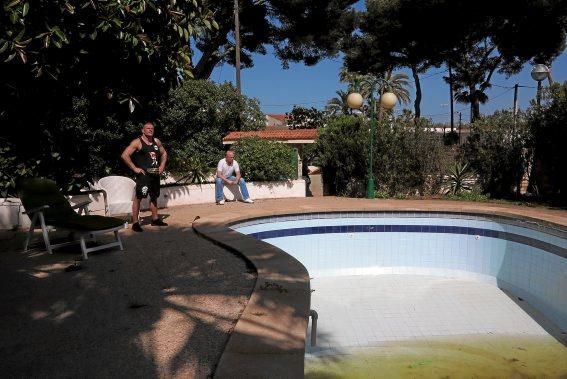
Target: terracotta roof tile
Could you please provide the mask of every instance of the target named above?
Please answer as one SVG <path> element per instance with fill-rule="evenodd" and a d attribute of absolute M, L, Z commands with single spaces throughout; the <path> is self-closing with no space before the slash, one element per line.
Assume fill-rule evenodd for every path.
<path fill-rule="evenodd" d="M 276 119 L 280 121 L 285 121 L 287 117 L 287 115 L 285 114 L 267 114 L 265 115 L 271 118 Z"/>
<path fill-rule="evenodd" d="M 313 140 L 317 138 L 318 133 L 317 129 L 298 129 L 292 130 L 286 129 L 288 130 L 272 130 L 250 131 L 244 131 L 232 132 L 223 138 L 223 141 L 232 141 L 248 137 L 258 137 L 263 139 L 276 140 Z"/>

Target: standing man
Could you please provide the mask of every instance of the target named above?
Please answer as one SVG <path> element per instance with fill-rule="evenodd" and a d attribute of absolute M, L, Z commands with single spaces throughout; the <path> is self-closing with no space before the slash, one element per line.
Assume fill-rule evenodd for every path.
<path fill-rule="evenodd" d="M 229 149 L 225 154 L 225 158 L 220 160 L 217 167 L 217 172 L 215 182 L 216 204 L 221 205 L 225 204 L 223 189 L 225 184 L 230 185 L 239 184 L 244 203 L 254 203 L 254 201 L 250 198 L 245 181 L 241 176 L 239 166 L 236 160 L 234 160 L 235 152 Z"/>
<path fill-rule="evenodd" d="M 160 176 L 164 171 L 167 160 L 167 153 L 159 139 L 154 138 L 154 126 L 152 122 L 146 122 L 141 130 L 142 134 L 139 138 L 133 140 L 123 152 L 121 157 L 126 164 L 136 175 L 136 197 L 133 201 L 132 208 L 132 230 L 138 232 L 142 232 L 143 230 L 139 223 L 139 213 L 141 200 L 149 195 L 150 199 L 150 208 L 152 215 L 151 226 L 167 226 L 168 224 L 162 221 L 158 215 L 157 200 L 160 193 Z"/>

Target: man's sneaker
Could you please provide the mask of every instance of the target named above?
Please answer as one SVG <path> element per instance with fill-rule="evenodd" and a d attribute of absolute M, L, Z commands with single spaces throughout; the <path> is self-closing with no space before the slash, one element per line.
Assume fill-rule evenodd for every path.
<path fill-rule="evenodd" d="M 132 230 L 136 232 L 143 232 L 143 228 L 140 226 L 139 222 L 136 222 L 132 224 Z"/>
<path fill-rule="evenodd" d="M 168 226 L 168 224 L 162 221 L 163 220 L 159 218 L 155 220 L 153 220 L 151 221 L 151 225 L 154 226 Z"/>
<path fill-rule="evenodd" d="M 250 198 L 246 198 L 248 199 L 244 199 L 243 202 L 248 203 L 254 203 L 254 201 Z"/>
<path fill-rule="evenodd" d="M 216 202 L 218 203 L 216 204 L 220 205 L 224 205 L 225 204 L 225 200 L 224 199 Z"/>

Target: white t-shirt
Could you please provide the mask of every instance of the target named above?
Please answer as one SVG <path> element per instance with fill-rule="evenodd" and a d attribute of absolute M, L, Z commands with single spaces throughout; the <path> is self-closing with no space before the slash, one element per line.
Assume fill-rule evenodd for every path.
<path fill-rule="evenodd" d="M 227 178 L 234 175 L 235 172 L 240 172 L 239 166 L 236 160 L 233 160 L 232 165 L 228 165 L 225 158 L 224 158 L 219 161 L 217 168 L 217 177 L 218 175 L 219 170 L 225 178 Z"/>

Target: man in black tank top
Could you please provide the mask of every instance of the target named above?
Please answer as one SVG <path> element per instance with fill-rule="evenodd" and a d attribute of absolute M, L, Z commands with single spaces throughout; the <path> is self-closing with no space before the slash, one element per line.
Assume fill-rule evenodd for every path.
<path fill-rule="evenodd" d="M 159 139 L 154 138 L 154 126 L 152 122 L 146 122 L 142 129 L 142 135 L 138 138 L 132 141 L 122 154 L 121 157 L 126 164 L 136 175 L 136 197 L 133 202 L 132 211 L 132 229 L 137 232 L 142 232 L 143 230 L 139 223 L 139 213 L 141 200 L 149 195 L 150 199 L 150 208 L 152 215 L 151 226 L 168 226 L 158 216 L 157 202 L 160 192 L 160 176 L 164 171 L 167 160 L 167 153 Z"/>

